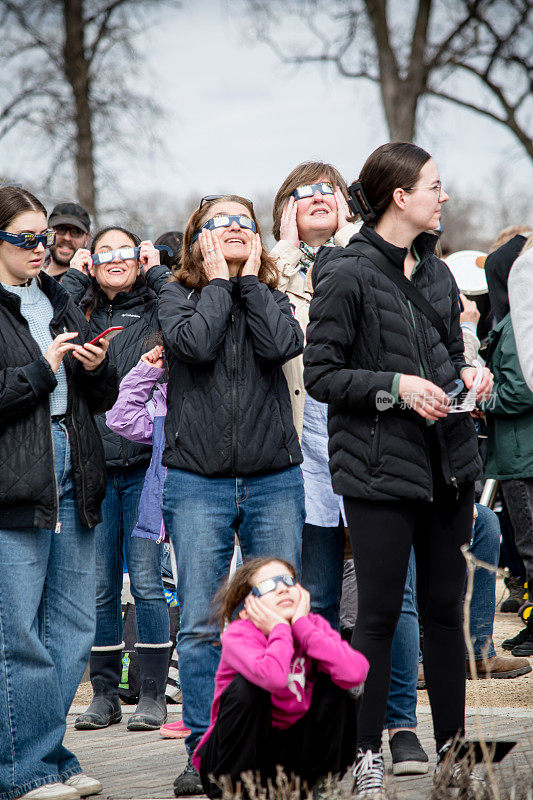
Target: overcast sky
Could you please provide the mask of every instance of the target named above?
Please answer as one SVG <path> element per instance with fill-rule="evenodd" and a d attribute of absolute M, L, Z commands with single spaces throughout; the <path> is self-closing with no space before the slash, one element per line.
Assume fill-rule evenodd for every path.
<path fill-rule="evenodd" d="M 388 139 L 377 89 L 367 82 L 343 79 L 331 68 L 310 65 L 299 69 L 281 64 L 268 47 L 255 41 L 249 18 L 238 17 L 235 4 L 222 0 L 185 0 L 180 11 L 161 10 L 153 28 L 148 32 L 142 57 L 149 90 L 166 111 L 166 120 L 159 126 L 163 147 L 132 161 L 132 152 L 117 154 L 116 167 L 127 189 L 161 189 L 180 198 L 228 190 L 248 196 L 274 194 L 287 173 L 300 161 L 317 158 L 334 163 L 350 182 L 354 179 L 369 152 Z M 420 121 L 417 142 L 432 153 L 441 173 L 442 183 L 484 192 L 497 167 L 503 165 L 517 188 L 532 184 L 533 164 L 504 127 L 458 107 L 433 103 Z M 22 157 L 19 137 L 0 143 L 0 170 L 23 179 L 32 175 L 36 165 Z"/>

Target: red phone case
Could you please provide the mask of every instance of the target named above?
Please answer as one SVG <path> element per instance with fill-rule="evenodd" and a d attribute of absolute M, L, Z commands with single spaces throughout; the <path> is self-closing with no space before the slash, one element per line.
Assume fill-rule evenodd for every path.
<path fill-rule="evenodd" d="M 86 343 L 89 344 L 97 344 L 101 338 L 105 338 L 109 341 L 120 332 L 123 330 L 123 326 L 114 326 L 107 329 L 92 340 Z"/>

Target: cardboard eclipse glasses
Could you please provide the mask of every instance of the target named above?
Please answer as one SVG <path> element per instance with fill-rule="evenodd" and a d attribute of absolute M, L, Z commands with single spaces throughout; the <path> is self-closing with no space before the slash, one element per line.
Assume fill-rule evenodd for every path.
<path fill-rule="evenodd" d="M 96 253 L 91 256 L 93 266 L 97 266 L 103 264 L 108 263 L 118 258 L 123 261 L 139 258 L 141 248 L 137 246 L 138 247 L 125 247 L 100 253 Z M 170 257 L 174 256 L 171 248 L 165 245 L 155 245 L 155 249 L 159 251 L 166 251 Z"/>

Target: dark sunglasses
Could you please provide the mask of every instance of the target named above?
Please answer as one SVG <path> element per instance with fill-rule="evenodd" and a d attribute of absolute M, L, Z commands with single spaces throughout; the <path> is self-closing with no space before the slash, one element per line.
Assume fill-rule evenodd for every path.
<path fill-rule="evenodd" d="M 0 239 L 1 239 L 17 247 L 25 249 L 33 249 L 40 244 L 43 244 L 46 248 L 54 244 L 56 237 L 56 232 L 50 229 L 41 234 L 27 233 L 21 233 L 17 234 L 4 231 L 0 231 Z"/>
<path fill-rule="evenodd" d="M 296 586 L 296 580 L 291 574 L 284 574 L 265 579 L 251 589 L 251 594 L 257 597 L 261 597 L 271 592 L 276 590 L 278 583 L 282 583 L 288 587 Z"/>
<path fill-rule="evenodd" d="M 227 196 L 228 195 L 215 194 L 217 195 L 209 195 L 202 198 L 199 205 L 198 210 L 200 210 L 205 202 L 217 200 Z M 253 208 L 253 202 L 246 198 L 241 198 L 248 202 Z"/>

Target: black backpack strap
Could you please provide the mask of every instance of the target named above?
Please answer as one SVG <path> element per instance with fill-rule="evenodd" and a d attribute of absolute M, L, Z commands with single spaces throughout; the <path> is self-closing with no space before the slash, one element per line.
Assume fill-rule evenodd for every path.
<path fill-rule="evenodd" d="M 413 284 L 410 280 L 405 277 L 404 273 L 394 266 L 387 257 L 373 246 L 365 242 L 356 241 L 357 253 L 366 257 L 370 262 L 390 279 L 404 294 L 431 322 L 438 332 L 444 344 L 447 344 L 448 338 L 448 332 L 443 320 L 423 295 Z M 352 254 L 354 250 L 350 247 Z"/>

